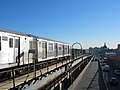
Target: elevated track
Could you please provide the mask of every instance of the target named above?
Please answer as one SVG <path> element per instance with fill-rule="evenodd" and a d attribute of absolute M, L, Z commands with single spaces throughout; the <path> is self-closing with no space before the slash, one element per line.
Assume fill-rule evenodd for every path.
<path fill-rule="evenodd" d="M 26 90 L 31 88 L 31 90 L 45 90 L 59 88 L 65 88 L 67 89 L 70 85 L 72 83 L 82 70 L 87 64 L 90 60 L 91 60 L 92 56 L 92 55 L 86 54 L 79 56 L 72 60 L 64 60 L 60 62 L 55 63 L 51 65 L 49 65 L 43 68 L 41 68 L 40 64 L 36 65 L 37 68 L 39 65 L 39 69 L 36 69 L 36 71 L 31 70 L 30 68 L 34 66 L 32 64 L 28 67 L 28 66 L 15 67 L 11 67 L 6 69 L 1 69 L 1 72 L 13 71 L 12 72 L 11 74 L 12 76 L 13 77 L 7 80 L 2 81 L 0 84 L 0 89 L 2 90 L 6 90 L 8 89 L 13 90 L 17 89 L 15 90 L 21 90 L 26 89 Z M 27 67 L 29 68 L 27 72 L 27 73 L 22 75 L 22 74 L 18 76 L 15 76 L 16 71 L 20 71 L 26 69 L 26 67 Z M 67 85 L 63 85 L 64 81 L 65 83 L 67 79 L 69 81 Z M 73 73 L 76 72 L 78 73 Z"/>

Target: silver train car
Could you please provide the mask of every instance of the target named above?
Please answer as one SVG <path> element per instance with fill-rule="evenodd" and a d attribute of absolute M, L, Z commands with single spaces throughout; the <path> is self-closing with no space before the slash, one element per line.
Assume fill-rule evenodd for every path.
<path fill-rule="evenodd" d="M 62 42 L 54 40 L 49 39 L 36 36 L 28 34 L 22 33 L 17 32 L 15 31 L 4 29 L 0 29 L 0 65 L 5 64 L 15 63 L 19 63 L 21 65 L 31 63 L 33 63 L 34 53 L 37 52 L 37 57 L 36 55 L 37 61 L 38 62 L 39 62 L 47 60 L 56 59 L 56 60 L 65 57 L 63 58 L 70 57 L 71 51 L 71 46 L 67 43 Z"/>

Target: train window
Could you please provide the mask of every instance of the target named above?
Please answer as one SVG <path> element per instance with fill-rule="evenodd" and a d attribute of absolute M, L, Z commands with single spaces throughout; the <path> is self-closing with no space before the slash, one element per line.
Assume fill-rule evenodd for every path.
<path fill-rule="evenodd" d="M 63 46 L 64 45 L 59 45 L 59 50 L 62 50 Z"/>
<path fill-rule="evenodd" d="M 13 48 L 13 38 L 9 38 L 9 47 L 12 48 Z"/>
<path fill-rule="evenodd" d="M 44 42 L 43 40 L 42 44 L 42 48 L 45 49 L 47 48 L 47 42 Z"/>
<path fill-rule="evenodd" d="M 8 37 L 4 36 L 2 36 L 2 40 L 4 41 L 8 41 Z"/>
<path fill-rule="evenodd" d="M 42 42 L 42 47 L 44 50 L 45 46 L 45 42 Z"/>
<path fill-rule="evenodd" d="M 67 47 L 65 47 L 66 52 L 67 51 Z"/>
<path fill-rule="evenodd" d="M 29 48 L 32 49 L 32 41 L 30 41 L 29 44 Z"/>
<path fill-rule="evenodd" d="M 59 50 L 62 50 L 62 47 L 59 47 Z"/>
<path fill-rule="evenodd" d="M 49 43 L 49 50 L 53 50 L 53 43 Z"/>
<path fill-rule="evenodd" d="M 41 48 L 41 42 L 39 40 L 39 48 Z"/>
<path fill-rule="evenodd" d="M 29 41 L 29 48 L 32 49 L 36 49 L 36 41 Z"/>
<path fill-rule="evenodd" d="M 42 41 L 42 58 L 47 58 L 47 42 Z"/>
<path fill-rule="evenodd" d="M 1 49 L 1 35 L 0 37 L 0 51 Z"/>
<path fill-rule="evenodd" d="M 15 39 L 15 48 L 18 48 L 18 39 Z"/>

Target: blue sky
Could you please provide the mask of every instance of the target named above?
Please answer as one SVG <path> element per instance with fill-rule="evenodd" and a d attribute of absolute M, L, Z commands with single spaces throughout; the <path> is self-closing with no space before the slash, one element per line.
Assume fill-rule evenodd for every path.
<path fill-rule="evenodd" d="M 0 0 L 0 28 L 5 28 L 21 32 L 28 33 L 39 36 L 43 37 L 57 40 L 66 42 L 71 44 L 75 42 L 79 42 L 82 44 L 83 48 L 95 47 L 96 46 L 100 47 L 101 46 L 106 42 L 109 48 L 116 48 L 118 43 L 120 43 L 120 38 L 119 40 L 120 32 L 120 0 Z"/>

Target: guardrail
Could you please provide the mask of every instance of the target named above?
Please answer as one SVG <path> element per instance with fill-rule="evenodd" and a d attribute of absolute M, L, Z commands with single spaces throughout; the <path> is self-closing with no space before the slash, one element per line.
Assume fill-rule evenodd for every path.
<path fill-rule="evenodd" d="M 5 69 L 6 70 L 1 70 L 2 74 L 4 72 L 10 72 L 12 76 L 11 79 L 12 79 L 12 83 L 10 84 L 13 84 L 13 87 L 9 89 L 12 90 L 18 90 L 19 88 L 19 90 L 25 86 L 26 84 L 29 85 L 33 82 L 34 84 L 38 79 L 39 81 L 42 77 L 46 77 L 46 75 L 51 74 L 49 73 L 56 72 L 54 71 L 61 69 L 59 68 L 65 67 L 66 71 L 68 66 L 69 65 L 78 59 L 74 59 L 73 61 L 69 62 L 66 64 L 60 67 L 55 66 L 57 67 L 56 68 L 50 71 L 48 70 L 46 71 L 49 71 L 43 74 L 40 72 L 40 75 L 38 77 L 32 78 L 32 79 L 27 81 L 27 80 L 27 76 L 25 81 L 22 81 L 24 82 L 18 85 L 16 85 L 16 80 L 15 82 L 16 75 L 14 74 L 18 72 L 16 71 L 22 71 L 23 69 L 23 71 L 27 69 L 27 73 L 29 73 L 33 71 L 33 64 L 28 65 L 30 66 L 26 65 L 20 66 L 18 68 L 18 66 Z M 83 55 L 77 58 L 81 58 L 88 55 Z M 41 67 L 41 64 L 37 63 L 39 64 L 36 64 L 36 66 Z M 29 74 L 28 75 L 29 77 Z"/>
<path fill-rule="evenodd" d="M 89 57 L 81 61 L 74 66 L 70 68 L 66 69 L 68 68 L 66 68 L 65 72 L 60 75 L 50 82 L 37 90 L 50 90 L 52 87 L 52 89 L 57 88 L 57 90 L 67 90 L 69 87 L 81 72 L 85 67 L 91 59 L 87 59 L 91 57 L 92 56 L 89 56 Z M 71 62 L 67 64 L 66 63 L 65 67 L 69 67 L 68 66 Z M 87 61 L 87 63 L 83 63 L 86 61 Z M 81 69 L 80 67 L 81 65 Z"/>
<path fill-rule="evenodd" d="M 98 69 L 99 73 L 99 82 L 102 82 L 98 84 L 100 85 L 99 86 L 100 90 L 108 90 L 107 86 L 106 81 L 103 75 L 103 71 L 101 65 L 100 66 L 100 61 L 98 60 L 99 71 Z"/>

